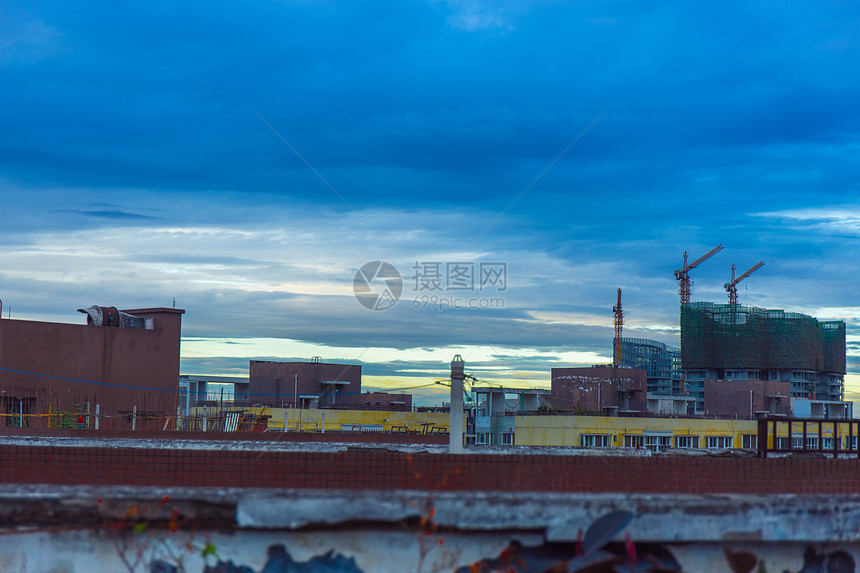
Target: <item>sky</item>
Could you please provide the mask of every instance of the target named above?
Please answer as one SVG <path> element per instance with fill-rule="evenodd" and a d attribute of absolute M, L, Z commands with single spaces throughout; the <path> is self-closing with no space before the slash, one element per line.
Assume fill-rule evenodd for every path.
<path fill-rule="evenodd" d="M 174 305 L 184 310 L 181 373 L 247 376 L 249 359 L 362 363 L 365 389 L 412 389 L 420 403 L 441 402 L 451 359 L 460 353 L 468 372 L 484 382 L 547 389 L 550 368 L 610 362 L 616 289 L 621 287 L 625 335 L 679 345 L 679 293 L 674 274 L 686 250 L 695 259 L 720 243 L 725 249 L 692 271 L 692 301 L 728 302 L 723 283 L 763 260 L 765 265 L 738 285 L 739 303 L 799 312 L 848 323 L 848 397 L 860 397 L 860 244 L 860 73 L 860 6 L 847 2 L 417 1 L 71 2 L 4 2 L 0 8 L 0 293 L 4 318 L 84 323 L 76 309 L 94 304 L 130 308 Z"/>

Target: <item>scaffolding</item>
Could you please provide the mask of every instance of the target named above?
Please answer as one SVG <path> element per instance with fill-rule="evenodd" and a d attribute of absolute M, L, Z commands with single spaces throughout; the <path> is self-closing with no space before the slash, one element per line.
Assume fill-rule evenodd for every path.
<path fill-rule="evenodd" d="M 738 305 L 697 302 L 682 304 L 681 309 L 681 361 L 684 370 L 706 370 L 721 371 L 727 369 L 774 370 L 791 370 L 845 375 L 846 371 L 846 326 L 844 321 L 820 321 L 808 315 L 777 310 Z"/>

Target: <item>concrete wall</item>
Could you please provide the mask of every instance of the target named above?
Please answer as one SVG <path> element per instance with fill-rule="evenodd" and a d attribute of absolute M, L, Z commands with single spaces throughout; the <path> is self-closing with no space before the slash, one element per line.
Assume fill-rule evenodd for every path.
<path fill-rule="evenodd" d="M 312 490 L 233 491 L 134 487 L 130 488 L 93 487 L 75 488 L 52 486 L 19 491 L 0 487 L 0 522 L 6 542 L 0 545 L 0 563 L 6 571 L 93 573 L 124 571 L 172 573 L 321 571 L 347 573 L 395 572 L 436 573 L 513 570 L 514 564 L 527 563 L 531 570 L 578 570 L 588 557 L 572 562 L 578 552 L 576 538 L 607 514 L 635 509 L 635 517 L 603 549 L 619 557 L 620 568 L 628 564 L 624 540 L 628 534 L 641 568 L 657 561 L 663 571 L 717 572 L 730 571 L 725 551 L 751 553 L 753 570 L 759 558 L 769 571 L 855 571 L 860 546 L 855 534 L 860 524 L 860 505 L 851 496 L 684 496 L 628 494 L 568 494 L 400 491 L 396 492 Z"/>
<path fill-rule="evenodd" d="M 153 318 L 153 330 L 12 320 L 0 320 L 0 413 L 5 414 L 16 408 L 16 400 L 29 401 L 32 417 L 27 421 L 30 426 L 44 427 L 57 422 L 56 413 L 72 412 L 75 416 L 88 407 L 93 413 L 96 403 L 100 405 L 102 427 L 130 428 L 133 408 L 137 407 L 136 426 L 161 425 L 164 415 L 175 415 L 178 384 L 182 309 L 155 308 L 123 310 L 128 314 Z"/>

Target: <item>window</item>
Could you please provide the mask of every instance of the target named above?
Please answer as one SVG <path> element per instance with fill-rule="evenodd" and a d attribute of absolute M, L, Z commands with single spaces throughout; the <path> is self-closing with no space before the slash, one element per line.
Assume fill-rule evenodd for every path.
<path fill-rule="evenodd" d="M 35 402 L 35 398 L 15 398 L 11 399 L 7 399 L 7 406 L 6 427 L 28 427 Z"/>
<path fill-rule="evenodd" d="M 480 432 L 476 434 L 476 444 L 481 445 L 487 445 L 491 444 L 492 440 L 492 434 Z"/>
<path fill-rule="evenodd" d="M 514 433 L 503 433 L 502 436 L 502 444 L 505 445 L 514 445 Z"/>
<path fill-rule="evenodd" d="M 600 448 L 611 447 L 612 437 L 611 435 L 599 434 L 581 434 L 581 447 L 598 447 Z"/>
<path fill-rule="evenodd" d="M 643 436 L 639 435 L 624 435 L 624 447 L 641 448 L 643 447 Z"/>
<path fill-rule="evenodd" d="M 644 437 L 644 447 L 652 451 L 657 452 L 661 451 L 670 447 L 671 436 L 659 436 L 649 435 Z"/>
<path fill-rule="evenodd" d="M 743 434 L 742 437 L 742 448 L 747 449 L 757 449 L 757 434 Z"/>
<path fill-rule="evenodd" d="M 846 443 L 848 448 L 854 450 L 858 449 L 857 448 L 857 441 L 858 436 L 856 435 L 852 435 L 854 436 L 846 436 Z"/>
<path fill-rule="evenodd" d="M 791 439 L 792 443 L 791 448 L 800 450 L 804 449 L 804 443 L 802 435 L 793 435 Z M 819 439 L 817 436 L 806 436 L 805 449 L 818 449 L 819 445 L 818 443 Z"/>
<path fill-rule="evenodd" d="M 676 448 L 683 448 L 687 449 L 699 447 L 699 436 L 686 435 L 688 436 L 676 436 Z"/>
<path fill-rule="evenodd" d="M 822 445 L 824 449 L 834 449 L 834 440 L 831 436 L 831 438 L 822 438 Z"/>
<path fill-rule="evenodd" d="M 707 436 L 707 449 L 725 449 L 732 448 L 732 441 L 733 441 L 731 436 Z"/>
<path fill-rule="evenodd" d="M 790 438 L 786 437 L 778 437 L 776 440 L 776 449 L 783 450 L 789 449 L 791 446 Z"/>

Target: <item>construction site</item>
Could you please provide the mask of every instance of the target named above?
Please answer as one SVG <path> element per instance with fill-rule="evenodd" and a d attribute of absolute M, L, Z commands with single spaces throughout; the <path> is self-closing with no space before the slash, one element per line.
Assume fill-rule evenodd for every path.
<path fill-rule="evenodd" d="M 850 407 L 844 403 L 844 379 L 846 372 L 846 325 L 844 321 L 822 321 L 804 314 L 738 304 L 737 285 L 765 265 L 762 260 L 737 277 L 735 264 L 731 265 L 731 278 L 723 285 L 729 297 L 727 303 L 691 302 L 692 283 L 690 272 L 722 250 L 724 246 L 718 245 L 697 259 L 689 262 L 689 254 L 684 252 L 681 266 L 674 274 L 679 283 L 680 305 L 680 348 L 674 348 L 658 341 L 624 338 L 621 292 L 618 288 L 614 314 L 613 365 L 645 369 L 648 373 L 648 395 L 685 395 L 691 398 L 688 413 L 742 416 L 751 419 L 759 415 L 793 412 L 794 400 L 806 400 L 813 404 L 800 406 L 805 409 L 844 414 Z M 712 397 L 712 408 L 705 403 L 708 395 Z M 748 395 L 748 400 L 729 399 Z"/>

